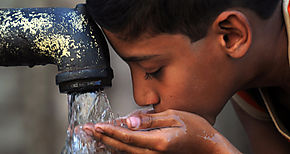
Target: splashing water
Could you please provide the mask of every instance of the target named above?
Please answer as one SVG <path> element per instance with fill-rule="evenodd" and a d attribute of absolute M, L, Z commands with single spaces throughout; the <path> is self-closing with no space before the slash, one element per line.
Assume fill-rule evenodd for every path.
<path fill-rule="evenodd" d="M 97 153 L 108 154 L 110 153 L 104 145 L 90 137 L 83 131 L 81 125 L 88 123 L 95 123 L 109 121 L 113 120 L 114 116 L 110 105 L 107 97 L 103 90 L 96 92 L 80 94 L 72 94 L 68 96 L 69 115 L 68 120 L 69 118 L 69 126 L 67 132 L 67 137 L 66 144 L 61 154 L 93 154 Z"/>

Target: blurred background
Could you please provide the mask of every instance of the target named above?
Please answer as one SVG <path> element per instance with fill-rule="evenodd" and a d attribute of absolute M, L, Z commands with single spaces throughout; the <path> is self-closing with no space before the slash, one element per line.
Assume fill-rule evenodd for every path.
<path fill-rule="evenodd" d="M 32 68 L 24 67 L 0 67 L 0 154 L 55 154 L 60 153 L 65 143 L 67 122 L 67 96 L 59 93 L 58 87 L 55 84 L 55 76 L 57 73 L 57 66 L 50 65 L 46 66 L 40 66 Z M 132 87 L 130 74 L 128 66 L 117 56 L 110 47 L 111 57 L 111 65 L 114 70 L 115 77 L 113 81 L 113 87 L 106 90 L 112 106 L 114 113 L 123 116 L 139 108 L 135 105 L 132 93 Z M 223 134 L 240 150 L 244 153 L 250 153 L 248 139 L 237 117 L 236 116 L 230 103 L 228 103 L 218 118 L 215 127 Z M 85 0 L 0 0 L 0 8 L 39 7 L 66 7 L 73 8 L 76 4 L 85 2 Z"/>

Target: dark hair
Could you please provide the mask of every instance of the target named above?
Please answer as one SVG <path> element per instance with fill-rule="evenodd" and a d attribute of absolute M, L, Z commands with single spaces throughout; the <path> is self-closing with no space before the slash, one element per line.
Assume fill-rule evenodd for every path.
<path fill-rule="evenodd" d="M 142 34 L 146 32 L 152 35 L 163 33 L 175 34 L 179 33 L 189 36 L 193 42 L 202 38 L 206 35 L 209 26 L 218 15 L 223 11 L 229 8 L 236 7 L 241 7 L 250 9 L 257 13 L 262 19 L 267 19 L 272 15 L 279 1 L 280 0 L 87 0 L 87 7 L 90 14 L 95 21 L 102 27 L 116 34 L 125 40 L 132 40 L 137 38 Z"/>

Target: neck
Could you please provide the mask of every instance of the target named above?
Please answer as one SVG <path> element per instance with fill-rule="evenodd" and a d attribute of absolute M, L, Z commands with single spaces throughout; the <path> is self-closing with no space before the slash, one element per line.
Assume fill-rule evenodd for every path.
<path fill-rule="evenodd" d="M 284 20 L 281 4 L 278 7 L 271 18 L 261 23 L 260 27 L 264 27 L 260 34 L 262 40 L 259 45 L 261 50 L 257 51 L 258 55 L 256 56 L 264 61 L 260 63 L 259 69 L 261 67 L 259 74 L 256 75 L 256 77 L 251 84 L 251 87 L 280 87 L 290 92 L 290 70 L 288 58 L 288 39 L 286 27 Z M 265 31 L 267 35 L 265 38 Z"/>

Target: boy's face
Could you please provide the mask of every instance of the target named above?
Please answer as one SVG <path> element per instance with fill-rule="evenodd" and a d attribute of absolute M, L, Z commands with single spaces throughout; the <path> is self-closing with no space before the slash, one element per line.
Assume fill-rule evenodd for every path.
<path fill-rule="evenodd" d="M 118 54 L 127 62 L 131 70 L 134 92 L 134 97 L 137 104 L 141 106 L 152 105 L 157 113 L 169 109 L 181 110 L 195 113 L 202 116 L 214 124 L 215 118 L 220 111 L 227 100 L 233 93 L 231 84 L 232 76 L 229 72 L 230 69 L 224 60 L 227 54 L 222 53 L 212 39 L 208 37 L 193 43 L 187 36 L 179 34 L 173 35 L 167 34 L 157 35 L 153 37 L 149 37 L 143 36 L 139 39 L 134 41 L 124 41 L 120 39 L 113 34 L 105 30 L 105 33 Z"/>

